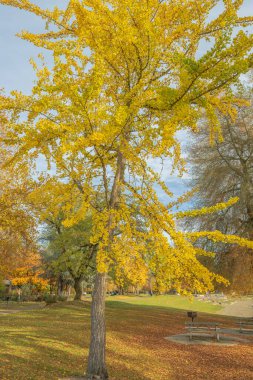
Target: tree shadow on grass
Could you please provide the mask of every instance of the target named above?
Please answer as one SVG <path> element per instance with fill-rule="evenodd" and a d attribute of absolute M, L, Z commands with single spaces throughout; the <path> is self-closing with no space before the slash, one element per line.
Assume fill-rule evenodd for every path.
<path fill-rule="evenodd" d="M 184 322 L 192 321 L 187 317 L 187 311 L 195 310 L 194 305 L 184 309 L 175 307 L 164 306 L 148 305 L 144 305 L 116 300 L 110 300 L 106 302 L 107 312 L 107 316 L 110 315 L 113 310 L 117 310 L 118 313 L 123 312 L 134 312 L 142 314 L 143 321 L 146 318 L 155 318 L 152 316 L 148 316 L 147 312 L 151 312 L 154 316 L 163 316 L 164 318 L 175 319 L 175 315 L 180 319 L 184 318 Z M 235 317 L 231 316 L 222 315 L 206 311 L 197 311 L 198 315 L 197 321 L 205 319 L 206 321 L 211 320 L 220 320 L 225 321 L 228 323 L 235 320 Z"/>
<path fill-rule="evenodd" d="M 166 310 L 171 313 L 185 312 L 189 310 L 194 310 L 199 312 L 200 313 L 212 314 L 212 315 L 217 312 L 218 314 L 218 309 L 214 308 L 214 310 L 200 310 L 201 304 L 197 305 L 196 304 L 193 299 L 193 303 L 188 306 L 179 307 L 175 306 L 167 306 L 152 304 L 149 305 L 145 304 L 139 304 L 138 302 L 132 301 L 131 303 L 131 297 L 127 302 L 115 299 L 116 300 L 108 300 L 106 301 L 106 305 L 112 308 L 119 308 L 124 309 L 134 307 L 139 307 L 142 309 L 160 309 L 166 311 Z"/>
<path fill-rule="evenodd" d="M 58 377 L 75 376 L 82 376 L 86 365 L 86 361 L 88 354 L 89 332 L 89 314 L 82 313 L 79 307 L 73 309 L 68 306 L 63 306 L 59 309 L 37 310 L 31 313 L 25 312 L 1 318 L 5 326 L 0 333 L 0 361 L 2 364 L 0 371 L 0 379 L 37 380 L 42 380 L 58 379 Z M 109 350 L 108 355 L 110 356 L 109 365 L 109 369 L 112 375 L 110 379 L 143 380 L 149 380 L 151 377 L 144 376 L 139 369 L 138 361 L 134 360 L 128 355 L 123 355 Z"/>
<path fill-rule="evenodd" d="M 79 345 L 70 344 L 66 341 L 56 341 L 53 339 L 44 339 L 40 336 L 31 336 L 15 333 L 7 334 L 7 338 L 13 339 L 13 343 L 9 347 L 8 342 L 1 347 L 0 354 L 0 361 L 2 364 L 0 371 L 0 378 L 3 380 L 13 379 L 24 380 L 55 380 L 59 378 L 70 376 L 82 376 L 87 364 L 87 359 L 88 353 L 87 344 L 80 349 Z M 149 380 L 151 377 L 143 376 L 137 359 L 133 362 L 132 358 L 129 365 L 129 355 L 110 355 L 110 349 L 108 354 L 114 358 L 110 360 L 109 371 L 111 374 L 111 380 Z"/>
<path fill-rule="evenodd" d="M 212 369 L 215 364 L 215 359 L 208 360 L 208 348 L 198 348 L 192 352 L 192 348 L 186 347 L 176 344 L 170 344 L 163 338 L 184 327 L 186 316 L 185 310 L 163 307 L 129 304 L 119 301 L 108 301 L 107 306 L 108 346 L 107 352 L 110 380 L 156 380 L 185 379 L 190 376 L 192 367 L 188 368 L 185 364 L 188 360 L 194 364 L 195 368 L 200 368 L 207 377 L 209 362 Z M 0 329 L 0 360 L 3 364 L 0 368 L 0 379 L 7 380 L 11 379 L 26 380 L 55 380 L 59 377 L 74 376 L 81 376 L 86 366 L 89 338 L 89 310 L 86 304 L 73 304 L 69 303 L 51 307 L 41 310 L 26 312 L 0 318 L 4 327 Z M 216 316 L 203 313 L 205 320 L 209 317 L 216 320 Z M 218 362 L 218 371 L 227 367 Z M 177 368 L 181 368 L 182 372 L 181 377 L 177 377 Z M 227 365 L 233 366 L 233 360 L 229 360 Z M 215 349 L 213 358 L 220 351 Z M 171 377 L 171 369 L 175 371 Z M 202 354 L 207 352 L 207 356 Z"/>

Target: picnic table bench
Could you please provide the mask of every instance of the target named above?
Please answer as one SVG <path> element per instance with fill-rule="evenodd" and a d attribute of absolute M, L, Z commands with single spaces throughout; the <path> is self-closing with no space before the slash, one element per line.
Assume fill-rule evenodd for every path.
<path fill-rule="evenodd" d="M 247 332 L 253 332 L 253 318 L 248 318 L 250 319 L 242 319 L 235 323 L 238 324 L 240 327 L 240 333 Z"/>
<path fill-rule="evenodd" d="M 220 338 L 220 326 L 219 328 L 220 323 L 212 322 L 187 322 L 185 327 L 188 331 L 187 335 L 188 335 L 190 340 L 192 340 L 194 336 L 195 337 L 206 337 L 215 338 L 218 342 Z"/>

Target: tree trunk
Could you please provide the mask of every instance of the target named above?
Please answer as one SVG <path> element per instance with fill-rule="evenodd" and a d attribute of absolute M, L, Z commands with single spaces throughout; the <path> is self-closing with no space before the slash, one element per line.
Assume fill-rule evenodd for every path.
<path fill-rule="evenodd" d="M 87 372 L 86 376 L 88 380 L 98 379 L 103 380 L 108 379 L 108 374 L 106 366 L 105 357 L 106 336 L 105 317 L 105 307 L 106 285 L 106 274 L 96 273 L 95 283 L 92 295 L 91 320 L 91 339 L 89 353 Z"/>
<path fill-rule="evenodd" d="M 106 279 L 106 273 L 96 273 L 95 283 L 92 295 L 91 320 L 91 339 L 89 353 L 87 372 L 87 380 L 104 380 L 108 379 L 108 374 L 105 361 L 106 339 L 105 314 Z M 118 150 L 117 163 L 117 167 L 109 200 L 106 194 L 107 201 L 109 204 L 109 209 L 111 210 L 115 209 L 121 192 L 121 187 L 124 179 L 125 163 L 126 161 L 121 152 Z M 114 231 L 115 227 L 112 227 L 112 214 L 111 214 L 108 221 L 109 240 L 107 249 L 110 251 L 110 247 L 114 237 Z M 105 188 L 108 186 L 105 183 Z"/>
<path fill-rule="evenodd" d="M 74 283 L 75 295 L 74 300 L 81 300 L 82 294 L 82 280 L 83 282 L 82 278 L 76 278 L 74 279 Z"/>
<path fill-rule="evenodd" d="M 58 281 L 57 292 L 58 296 L 62 296 L 63 292 L 63 280 L 61 272 L 58 277 Z"/>

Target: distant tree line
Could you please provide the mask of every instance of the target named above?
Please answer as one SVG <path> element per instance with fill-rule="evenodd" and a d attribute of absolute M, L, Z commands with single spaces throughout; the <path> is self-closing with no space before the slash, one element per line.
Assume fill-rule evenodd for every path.
<path fill-rule="evenodd" d="M 205 120 L 201 122 L 199 133 L 193 136 L 193 144 L 188 152 L 191 166 L 192 181 L 190 185 L 196 189 L 194 207 L 207 207 L 220 202 L 225 202 L 232 197 L 239 197 L 238 202 L 233 206 L 212 215 L 202 215 L 192 220 L 186 220 L 184 227 L 191 230 L 219 230 L 226 234 L 237 234 L 242 237 L 253 240 L 253 107 L 252 103 L 253 99 L 252 90 L 244 88 L 244 97 L 248 104 L 237 106 L 237 115 L 219 115 L 222 127 L 222 136 L 216 135 L 210 144 L 210 136 L 205 126 Z M 203 239 L 197 244 L 216 253 L 215 260 L 208 258 L 201 259 L 208 267 L 224 276 L 230 280 L 230 290 L 247 293 L 253 291 L 253 258 L 252 251 L 246 248 L 236 247 L 234 245 L 216 244 L 207 239 Z"/>

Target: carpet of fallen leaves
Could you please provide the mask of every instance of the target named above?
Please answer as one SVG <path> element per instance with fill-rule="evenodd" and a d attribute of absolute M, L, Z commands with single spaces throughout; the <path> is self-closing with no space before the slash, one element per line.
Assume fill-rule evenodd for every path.
<path fill-rule="evenodd" d="M 242 344 L 235 346 L 198 345 L 183 345 L 165 340 L 166 336 L 184 332 L 184 324 L 186 320 L 186 313 L 182 310 L 135 306 L 118 302 L 110 302 L 107 306 L 107 326 L 108 330 L 107 349 L 107 357 L 110 380 L 228 380 L 248 380 L 253 379 L 253 344 Z M 83 374 L 86 365 L 89 337 L 89 304 L 82 302 L 72 302 L 54 305 L 37 310 L 23 311 L 19 313 L 0 316 L 0 380 L 51 380 L 70 375 L 79 376 Z M 218 321 L 227 326 L 232 326 L 234 322 L 232 318 L 203 314 L 198 318 L 203 321 Z"/>

